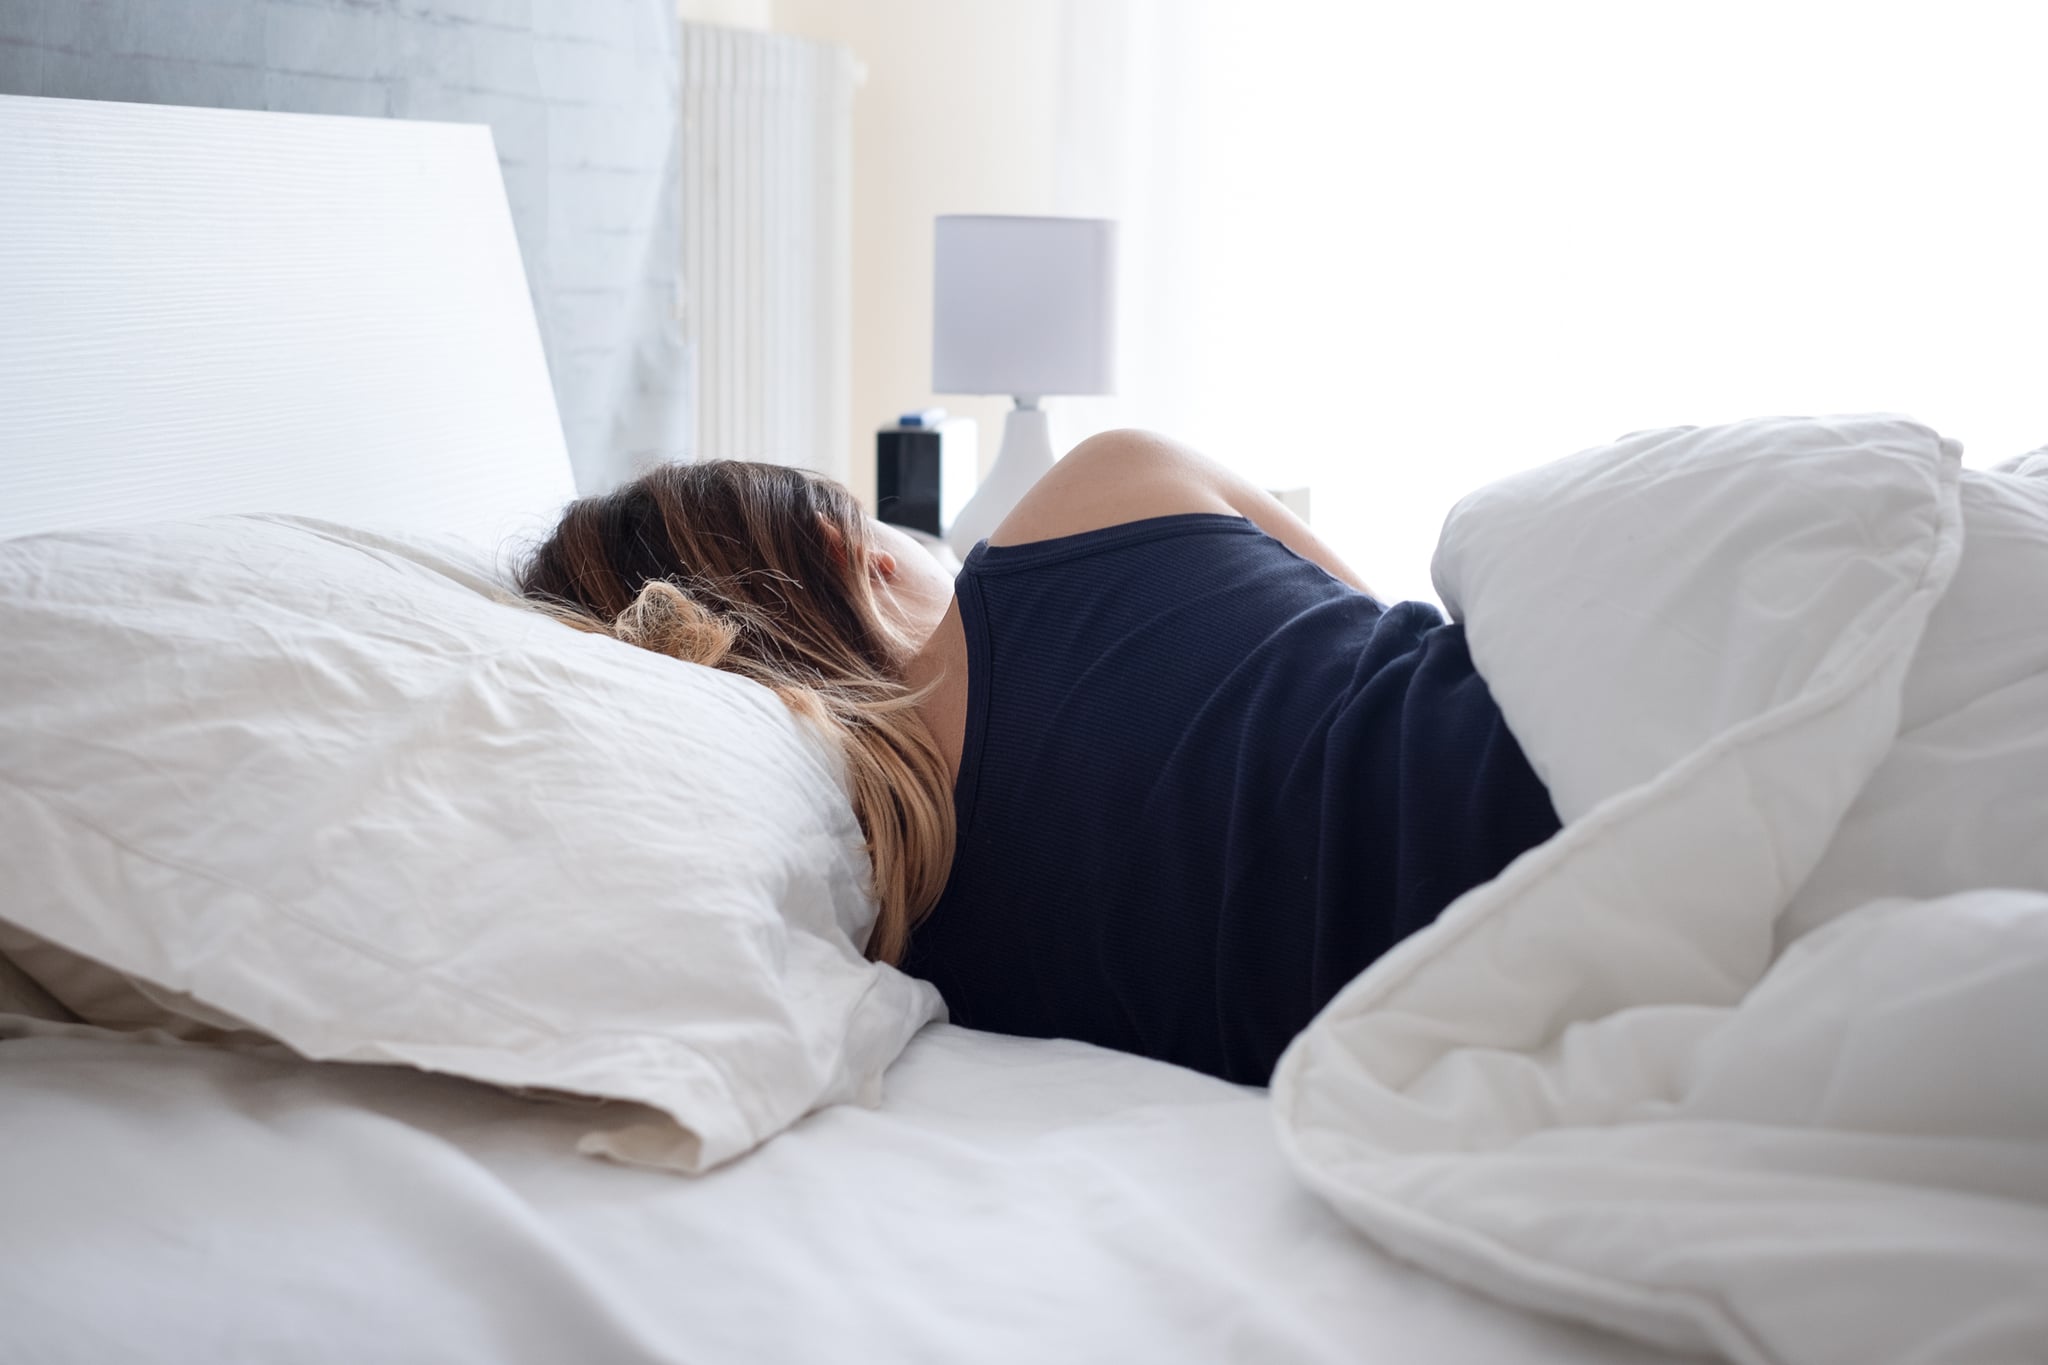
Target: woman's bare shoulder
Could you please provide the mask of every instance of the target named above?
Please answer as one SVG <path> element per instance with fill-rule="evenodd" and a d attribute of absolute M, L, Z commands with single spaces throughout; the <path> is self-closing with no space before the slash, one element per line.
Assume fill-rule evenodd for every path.
<path fill-rule="evenodd" d="M 1167 438 L 1141 430 L 1121 429 L 1101 433 L 1079 443 L 1039 480 L 990 536 L 990 543 L 997 546 L 1029 543 L 1160 516 L 1202 512 L 1236 515 L 1239 511 L 1225 496 L 1213 465 L 1195 452 Z"/>

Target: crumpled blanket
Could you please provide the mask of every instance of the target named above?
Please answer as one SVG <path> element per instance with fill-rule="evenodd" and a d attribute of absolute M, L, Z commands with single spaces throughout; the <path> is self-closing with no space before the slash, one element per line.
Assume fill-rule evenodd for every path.
<path fill-rule="evenodd" d="M 1352 981 L 1283 1056 L 1272 1090 L 1282 1144 L 1304 1179 L 1371 1239 L 1413 1262 L 1502 1298 L 1679 1348 L 1786 1365 L 2048 1360 L 2048 457 L 1996 473 L 1961 470 L 1959 447 L 1905 418 L 1881 416 L 1771 420 L 1641 433 L 1485 488 L 1453 511 L 1434 561 L 1436 580 L 1523 749 L 1548 786 L 1566 827 Z"/>

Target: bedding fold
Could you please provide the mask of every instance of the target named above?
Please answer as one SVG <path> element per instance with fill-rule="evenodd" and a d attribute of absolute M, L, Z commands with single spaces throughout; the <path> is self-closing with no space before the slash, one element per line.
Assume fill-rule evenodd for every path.
<path fill-rule="evenodd" d="M 1936 790 L 2005 785 L 1970 799 L 2004 812 L 1999 829 L 1958 838 L 1938 800 L 1869 807 L 1908 735 L 1948 721 L 1977 745 L 2036 753 L 2048 731 L 2048 624 L 2009 609 L 2048 576 L 2048 506 L 2039 481 L 1961 472 L 1959 447 L 1900 417 L 1761 420 L 1640 434 L 1487 488 L 1453 511 L 1439 548 L 1436 576 L 1515 735 L 1548 785 L 1567 827 L 1353 981 L 1282 1058 L 1273 1089 L 1282 1142 L 1307 1182 L 1387 1250 L 1511 1301 L 1746 1362 L 2029 1359 L 2048 1335 L 2048 962 L 2048 867 L 2042 866 L 2043 775 L 1922 753 L 1911 771 Z M 1887 897 L 1830 854 L 1876 827 L 1940 869 Z M 1973 636 L 2002 608 L 2007 647 L 1962 659 L 1922 654 L 1924 641 Z M 1960 575 L 1968 526 L 2000 531 Z"/>

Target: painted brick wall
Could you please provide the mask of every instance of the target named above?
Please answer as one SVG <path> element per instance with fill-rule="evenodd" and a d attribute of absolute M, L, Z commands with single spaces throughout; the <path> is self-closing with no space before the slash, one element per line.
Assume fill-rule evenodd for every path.
<path fill-rule="evenodd" d="M 487 123 L 493 131 L 571 455 L 584 492 L 609 486 L 646 459 L 692 453 L 691 365 L 679 322 L 678 27 L 672 0 L 0 0 L 0 93 Z"/>

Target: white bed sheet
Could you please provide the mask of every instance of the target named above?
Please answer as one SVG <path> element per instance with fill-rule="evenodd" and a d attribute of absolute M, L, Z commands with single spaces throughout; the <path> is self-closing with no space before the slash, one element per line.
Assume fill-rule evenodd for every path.
<path fill-rule="evenodd" d="M 1265 1096 L 1171 1067 L 1076 1044 L 1022 1041 L 934 1025 L 892 1071 L 882 1109 L 832 1108 L 731 1167 L 694 1179 L 603 1164 L 572 1151 L 590 1116 L 457 1080 L 396 1069 L 330 1065 L 79 1030 L 0 1041 L 0 1359 L 15 1361 L 513 1362 L 971 1360 L 1670 1362 L 1677 1357 L 1490 1302 L 1386 1259 L 1297 1183 L 1280 1159 Z"/>

